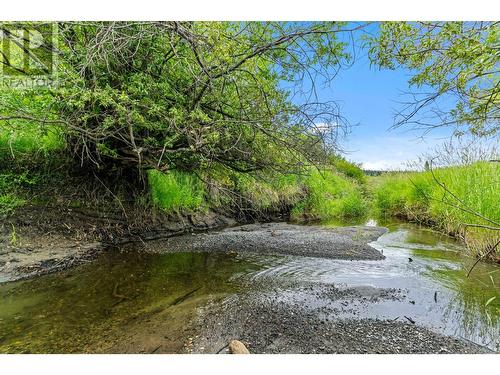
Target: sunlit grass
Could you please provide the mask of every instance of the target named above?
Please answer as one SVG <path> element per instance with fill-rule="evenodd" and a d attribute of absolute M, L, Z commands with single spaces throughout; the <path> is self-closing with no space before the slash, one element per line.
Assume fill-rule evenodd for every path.
<path fill-rule="evenodd" d="M 185 172 L 175 171 L 171 171 L 167 173 L 163 173 L 155 170 L 148 171 L 148 179 L 153 203 L 156 207 L 166 211 L 196 210 L 202 208 L 204 201 L 204 187 L 201 181 L 194 175 Z"/>
<path fill-rule="evenodd" d="M 32 124 L 26 123 L 21 126 L 13 127 L 0 126 L 0 157 L 9 157 L 14 158 L 20 155 L 41 152 L 45 154 L 51 151 L 64 147 L 64 140 L 59 129 L 55 127 L 42 128 Z"/>
<path fill-rule="evenodd" d="M 479 217 L 471 212 L 475 212 L 495 222 L 500 222 L 500 164 L 491 162 L 479 162 L 474 164 L 466 166 L 442 168 L 434 170 L 435 178 L 459 199 L 454 197 L 436 182 L 430 171 L 420 172 L 387 174 L 374 179 L 374 196 L 376 206 L 380 214 L 400 216 L 411 219 L 430 223 L 445 232 L 459 236 L 465 240 L 473 252 L 481 254 L 498 239 L 498 231 L 493 231 L 480 228 L 469 227 L 463 224 L 469 224 L 492 225 L 488 221 Z M 500 253 L 497 249 L 497 258 Z"/>
<path fill-rule="evenodd" d="M 304 183 L 307 193 L 306 198 L 295 205 L 292 211 L 292 215 L 296 217 L 305 214 L 320 219 L 347 219 L 365 216 L 368 211 L 368 205 L 357 183 L 339 174 L 334 170 L 325 170 L 321 171 L 313 170 Z"/>

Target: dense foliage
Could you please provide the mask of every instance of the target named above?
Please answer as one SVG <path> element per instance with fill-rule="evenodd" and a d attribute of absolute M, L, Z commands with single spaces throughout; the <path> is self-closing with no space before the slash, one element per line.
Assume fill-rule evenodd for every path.
<path fill-rule="evenodd" d="M 334 104 L 318 102 L 312 94 L 315 85 L 328 80 L 348 57 L 336 35 L 346 26 L 341 23 L 286 23 L 264 22 L 236 23 L 168 22 L 59 23 L 58 60 L 58 86 L 45 91 L 3 95 L 0 119 L 12 125 L 29 122 L 42 126 L 52 125 L 63 129 L 67 144 L 75 159 L 91 168 L 111 171 L 124 170 L 128 173 L 152 168 L 164 171 L 173 169 L 190 170 L 211 169 L 216 164 L 244 173 L 271 168 L 281 172 L 295 172 L 307 164 L 320 162 L 324 157 L 326 145 L 335 146 L 335 138 L 343 123 Z M 292 83 L 291 88 L 284 88 L 282 82 Z M 315 127 L 320 121 L 323 125 L 320 132 Z"/>
<path fill-rule="evenodd" d="M 74 181 L 92 180 L 93 185 L 66 191 L 65 199 L 92 199 L 115 203 L 132 202 L 170 212 L 224 208 L 251 217 L 255 213 L 284 211 L 297 218 L 362 218 L 369 209 L 364 171 L 337 155 L 338 138 L 347 126 L 335 103 L 318 101 L 315 85 L 328 84 L 350 59 L 342 33 L 354 30 L 342 22 L 65 22 L 53 24 L 57 29 L 57 43 L 44 46 L 58 58 L 58 68 L 54 75 L 57 85 L 33 90 L 0 89 L 0 214 L 6 214 L 30 200 L 29 192 L 41 181 L 33 176 L 51 176 L 62 181 L 46 190 L 56 196 L 70 174 Z M 368 40 L 372 62 L 382 68 L 406 68 L 411 75 L 410 85 L 418 90 L 403 107 L 395 124 L 411 123 L 423 129 L 451 125 L 479 136 L 495 135 L 499 121 L 498 22 L 383 22 L 377 34 Z M 381 177 L 374 199 L 381 212 L 437 224 L 442 230 L 463 235 L 464 223 L 479 224 L 443 200 L 443 192 L 428 173 Z M 497 167 L 480 164 L 471 167 L 439 170 L 438 175 L 467 205 L 496 221 Z M 492 238 L 476 229 L 467 228 L 474 238 Z M 8 23 L 0 23 L 3 37 L 11 37 Z M 11 63 L 2 54 L 0 61 L 5 67 Z"/>

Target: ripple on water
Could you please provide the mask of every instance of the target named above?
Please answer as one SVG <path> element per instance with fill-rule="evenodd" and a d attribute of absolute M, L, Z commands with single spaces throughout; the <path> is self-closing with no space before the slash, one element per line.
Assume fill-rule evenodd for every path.
<path fill-rule="evenodd" d="M 286 283 L 311 283 L 349 287 L 369 286 L 379 288 L 393 288 L 406 291 L 406 297 L 403 302 L 392 300 L 383 300 L 361 307 L 354 312 L 357 317 L 392 319 L 399 318 L 405 320 L 405 316 L 441 332 L 470 340 L 497 350 L 500 345 L 499 266 L 491 264 L 482 264 L 474 272 L 471 278 L 465 278 L 465 272 L 474 260 L 460 255 L 461 246 L 449 238 L 427 230 L 423 230 L 409 225 L 404 225 L 397 229 L 387 233 L 371 244 L 376 249 L 383 252 L 387 259 L 379 261 L 352 261 L 306 257 L 286 256 L 276 256 L 238 255 L 242 259 L 257 266 L 247 273 L 239 275 L 238 280 L 285 285 L 280 300 L 303 303 L 304 291 L 299 293 L 292 288 L 286 290 Z M 315 296 L 310 296 L 307 304 L 314 306 L 321 305 Z M 486 301 L 495 296 L 495 305 L 486 305 Z M 350 314 L 340 314 L 341 317 L 350 317 Z"/>

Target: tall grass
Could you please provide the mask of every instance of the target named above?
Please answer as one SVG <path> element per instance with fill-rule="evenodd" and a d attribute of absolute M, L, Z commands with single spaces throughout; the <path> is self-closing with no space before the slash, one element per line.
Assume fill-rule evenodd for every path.
<path fill-rule="evenodd" d="M 454 235 L 463 239 L 474 254 L 482 254 L 499 239 L 499 232 L 464 225 L 469 224 L 491 225 L 487 221 L 470 212 L 475 212 L 496 222 L 500 222 L 500 164 L 490 162 L 478 162 L 473 164 L 465 166 L 441 168 L 434 170 L 435 177 L 440 182 L 460 200 L 458 200 L 437 184 L 430 171 L 424 172 L 403 173 L 387 174 L 373 179 L 375 204 L 380 214 L 385 215 L 401 216 L 411 220 L 425 222 L 446 233 Z M 500 251 L 497 250 L 495 257 L 499 257 Z"/>
<path fill-rule="evenodd" d="M 240 209 L 257 212 L 282 212 L 290 210 L 292 218 L 347 219 L 363 216 L 368 210 L 362 187 L 366 178 L 359 167 L 339 157 L 332 157 L 328 166 L 319 173 L 315 168 L 303 175 L 291 174 L 277 174 L 270 171 L 252 175 L 225 170 L 212 170 L 204 176 L 211 183 L 207 185 L 191 173 L 179 171 L 164 173 L 152 170 L 148 172 L 149 191 L 152 203 L 157 208 L 167 212 L 174 212 L 202 210 L 212 207 Z M 23 166 L 32 156 L 39 154 L 43 159 L 49 159 L 51 151 L 58 150 L 64 147 L 64 139 L 57 127 L 41 128 L 31 123 L 24 123 L 14 127 L 0 127 L 0 157 L 7 165 L 14 160 Z M 13 171 L 9 171 L 9 182 L 0 183 L 0 212 L 8 213 L 27 202 L 16 191 L 17 183 Z"/>
<path fill-rule="evenodd" d="M 64 147 L 64 141 L 61 133 L 59 129 L 55 127 L 42 128 L 34 124 L 26 123 L 15 128 L 9 128 L 4 126 L 0 126 L 0 157 L 14 157 L 25 154 L 42 153 L 46 156 L 48 152 Z"/>
<path fill-rule="evenodd" d="M 209 207 L 229 210 L 234 209 L 247 212 L 262 213 L 270 212 L 278 213 L 290 210 L 292 219 L 350 219 L 364 216 L 368 210 L 368 204 L 357 178 L 349 178 L 343 173 L 338 172 L 335 167 L 331 166 L 320 171 L 312 169 L 305 175 L 289 174 L 267 174 L 253 175 L 233 172 L 226 170 L 212 170 L 202 180 L 210 182 L 206 184 L 193 175 L 183 172 L 173 171 L 166 174 L 156 171 L 150 171 L 148 176 L 151 190 L 152 200 L 155 206 L 165 211 L 197 210 Z"/>
<path fill-rule="evenodd" d="M 324 166 L 321 172 L 314 168 L 304 170 L 302 174 L 279 174 L 267 172 L 253 175 L 223 171 L 211 171 L 210 175 L 211 183 L 209 198 L 210 205 L 221 207 L 234 204 L 239 205 L 239 208 L 249 212 L 253 211 L 281 213 L 290 212 L 291 219 L 295 220 L 312 219 L 349 219 L 364 216 L 368 210 L 368 205 L 363 193 L 359 175 L 352 178 L 347 176 L 345 172 L 348 166 L 348 162 L 344 162 L 345 169 L 341 171 L 334 165 Z M 229 192 L 230 197 L 219 192 Z M 356 165 L 352 172 L 357 174 Z"/>
<path fill-rule="evenodd" d="M 355 180 L 359 183 L 363 184 L 367 182 L 367 178 L 363 170 L 359 166 L 340 157 L 335 157 L 331 159 L 331 163 L 335 168 L 339 172 L 344 175 Z"/>
<path fill-rule="evenodd" d="M 64 140 L 58 128 L 54 127 L 41 128 L 41 127 L 28 122 L 18 122 L 10 125 L 0 124 L 0 175 L 0 215 L 5 215 L 26 204 L 28 200 L 25 195 L 25 189 L 35 185 L 40 179 L 38 168 L 39 168 L 37 156 L 41 156 L 43 160 L 49 160 L 49 152 L 63 148 L 64 146 Z"/>
<path fill-rule="evenodd" d="M 261 171 L 253 173 L 241 173 L 219 166 L 214 166 L 208 171 L 204 171 L 202 178 L 206 183 L 205 187 L 207 203 L 210 207 L 225 211 L 229 214 L 241 215 L 256 218 L 262 215 L 283 213 L 304 196 L 304 190 L 301 181 L 301 176 L 294 174 L 279 174 L 268 171 Z"/>
<path fill-rule="evenodd" d="M 234 188 L 240 194 L 250 203 L 252 207 L 258 210 L 273 211 L 278 212 L 282 209 L 294 204 L 303 196 L 303 187 L 301 183 L 301 176 L 291 174 L 287 175 L 278 174 L 273 176 L 268 174 L 262 178 L 257 178 L 243 174 L 237 174 L 237 183 Z"/>
<path fill-rule="evenodd" d="M 296 218 L 303 216 L 307 216 L 319 219 L 349 219 L 364 216 L 368 211 L 368 206 L 361 189 L 355 180 L 349 179 L 341 175 L 333 169 L 319 171 L 314 169 L 304 182 L 307 193 L 306 198 L 297 203 L 292 210 L 292 216 Z"/>
<path fill-rule="evenodd" d="M 153 203 L 156 207 L 165 211 L 176 211 L 195 210 L 203 208 L 205 190 L 203 184 L 195 175 L 179 171 L 171 171 L 167 173 L 163 173 L 155 170 L 148 171 L 148 179 Z"/>

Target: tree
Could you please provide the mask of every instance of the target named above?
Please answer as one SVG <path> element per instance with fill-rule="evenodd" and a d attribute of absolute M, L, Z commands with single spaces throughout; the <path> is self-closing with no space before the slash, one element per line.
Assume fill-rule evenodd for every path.
<path fill-rule="evenodd" d="M 240 172 L 249 172 L 266 169 L 287 172 L 299 171 L 306 164 L 319 162 L 325 155 L 326 147 L 336 147 L 336 137 L 347 126 L 334 102 L 318 102 L 314 89 L 318 82 L 328 83 L 349 57 L 344 50 L 345 44 L 339 41 L 336 35 L 347 30 L 345 23 L 327 22 L 323 23 L 235 22 L 80 22 L 60 24 L 59 56 L 60 86 L 49 90 L 47 95 L 51 98 L 44 112 L 32 111 L 23 104 L 9 103 L 8 113 L 0 114 L 0 122 L 25 121 L 64 127 L 67 143 L 75 159 L 90 168 L 111 171 L 117 170 L 138 171 L 153 168 L 163 171 L 176 168 L 185 170 L 206 169 L 215 164 Z M 321 132 L 316 127 L 320 122 L 322 126 Z"/>
<path fill-rule="evenodd" d="M 392 69 L 405 68 L 412 74 L 408 84 L 416 91 L 409 92 L 401 110 L 396 115 L 394 127 L 409 124 L 426 132 L 436 127 L 451 126 L 456 128 L 456 135 L 462 135 L 462 126 L 473 135 L 492 136 L 498 132 L 500 120 L 500 69 L 499 65 L 500 47 L 500 30 L 498 22 L 383 22 L 378 35 L 368 38 L 369 53 L 372 63 L 384 68 Z"/>

